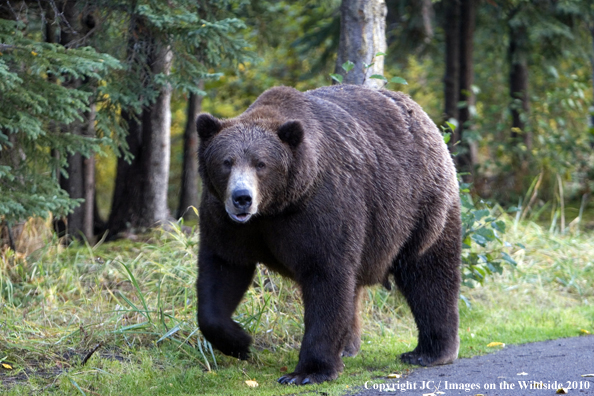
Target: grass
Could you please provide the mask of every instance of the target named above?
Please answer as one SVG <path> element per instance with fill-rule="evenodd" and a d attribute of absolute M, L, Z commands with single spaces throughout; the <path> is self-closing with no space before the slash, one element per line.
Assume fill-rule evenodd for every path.
<path fill-rule="evenodd" d="M 255 337 L 253 356 L 249 361 L 238 361 L 214 351 L 202 338 L 195 321 L 195 291 L 197 236 L 188 237 L 175 227 L 168 231 L 158 231 L 140 241 L 123 241 L 95 246 L 81 245 L 64 248 L 48 233 L 40 233 L 42 247 L 24 256 L 5 250 L 0 258 L 0 364 L 1 393 L 9 395 L 32 394 L 102 395 L 115 394 L 194 394 L 223 395 L 342 394 L 372 379 L 376 381 L 394 372 L 405 373 L 413 367 L 399 363 L 398 355 L 413 348 L 416 342 L 416 329 L 409 309 L 401 296 L 378 287 L 369 289 L 362 310 L 364 327 L 362 351 L 356 358 L 345 358 L 345 371 L 335 382 L 300 388 L 282 386 L 274 382 L 282 373 L 295 367 L 303 331 L 302 310 L 299 293 L 291 282 L 261 268 L 234 318 Z M 509 248 L 508 252 L 519 265 L 489 279 L 482 286 L 461 291 L 470 305 L 460 301 L 461 358 L 493 351 L 487 345 L 493 341 L 514 344 L 578 335 L 594 331 L 594 241 L 591 231 L 562 235 L 534 223 L 518 224 L 508 219 L 506 240 L 524 245 L 525 249 Z M 256 380 L 260 387 L 248 388 L 246 380 Z"/>

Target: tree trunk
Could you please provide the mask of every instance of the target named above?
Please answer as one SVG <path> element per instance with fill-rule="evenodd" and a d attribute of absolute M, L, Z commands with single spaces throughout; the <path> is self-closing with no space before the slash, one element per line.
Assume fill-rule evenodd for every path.
<path fill-rule="evenodd" d="M 112 201 L 112 205 L 107 227 L 112 236 L 128 228 L 138 220 L 132 218 L 135 213 L 133 209 L 139 207 L 142 196 L 143 174 L 140 168 L 140 159 L 143 154 L 142 147 L 142 143 L 141 126 L 139 120 L 127 110 L 123 110 L 121 116 L 127 125 L 128 131 L 126 138 L 128 149 L 132 158 L 131 162 L 126 161 L 121 155 L 118 159 L 117 164 L 116 179 Z"/>
<path fill-rule="evenodd" d="M 460 55 L 460 0 L 445 0 L 446 9 L 445 32 L 446 54 L 446 67 L 444 81 L 445 121 L 452 119 L 458 120 L 459 116 L 458 107 L 459 97 L 460 67 L 459 69 Z M 455 139 L 452 139 L 452 144 L 456 143 Z"/>
<path fill-rule="evenodd" d="M 593 94 L 594 92 L 594 24 L 590 29 L 592 40 L 593 51 L 591 54 L 591 59 L 592 65 L 591 63 L 592 70 Z M 592 111 L 591 116 L 591 127 L 594 128 L 594 111 Z M 594 102 L 592 103 L 592 107 L 594 110 Z M 594 101 L 594 100 L 594 96 L 593 95 L 593 100 Z"/>
<path fill-rule="evenodd" d="M 426 43 L 430 42 L 434 35 L 432 23 L 433 13 L 434 15 L 433 9 L 433 5 L 431 0 L 421 0 L 421 13 L 423 24 L 424 36 L 425 36 L 424 40 Z"/>
<path fill-rule="evenodd" d="M 529 110 L 528 85 L 528 64 L 526 47 L 527 33 L 525 26 L 510 27 L 509 58 L 510 66 L 510 94 L 512 98 L 511 112 L 512 114 L 512 138 L 516 139 L 521 134 L 523 138 L 523 142 L 529 151 L 531 147 L 531 134 L 526 129 L 526 120 Z"/>
<path fill-rule="evenodd" d="M 522 141 L 529 154 L 532 144 L 532 137 L 526 122 L 529 111 L 528 82 L 528 61 L 527 30 L 526 26 L 509 26 L 510 37 L 509 42 L 510 94 L 512 101 L 510 108 L 512 116 L 512 120 L 511 137 L 514 145 L 520 145 Z M 514 150 L 512 154 L 513 179 L 514 191 L 517 195 L 521 195 L 526 187 L 525 181 L 526 177 L 529 173 L 529 165 L 527 155 L 519 150 Z"/>
<path fill-rule="evenodd" d="M 60 177 L 60 187 L 67 192 L 70 198 L 77 199 L 83 199 L 82 203 L 64 219 L 60 219 L 56 226 L 58 233 L 78 238 L 84 237 L 88 240 L 92 240 L 94 235 L 93 227 L 94 219 L 93 213 L 95 181 L 94 157 L 84 159 L 80 153 L 68 154 L 66 159 L 68 163 L 66 170 L 68 177 Z M 83 27 L 80 22 L 82 18 L 76 12 L 74 1 L 64 1 L 57 6 L 62 10 L 62 17 L 60 21 L 60 44 L 66 47 L 73 47 L 80 38 Z M 91 105 L 91 111 L 83 116 L 84 122 L 76 121 L 67 126 L 62 126 L 63 132 L 91 137 L 95 137 L 94 123 L 95 115 L 94 105 Z M 49 22 L 46 28 L 47 41 L 54 40 L 55 32 Z M 79 87 L 82 83 L 80 79 L 65 81 L 66 86 L 73 88 Z M 87 22 L 89 19 L 84 18 Z"/>
<path fill-rule="evenodd" d="M 183 164 L 180 197 L 177 214 L 176 218 L 183 218 L 187 220 L 190 216 L 192 212 L 187 209 L 191 206 L 198 207 L 199 202 L 198 187 L 198 162 L 197 158 L 198 142 L 195 121 L 201 110 L 202 96 L 191 93 L 189 97 L 187 108 L 187 119 L 184 134 L 184 143 Z M 204 84 L 201 80 L 199 89 L 203 90 Z"/>
<path fill-rule="evenodd" d="M 170 138 L 171 116 L 170 106 L 172 90 L 171 85 L 167 84 L 160 88 L 160 92 L 155 103 L 143 109 L 142 120 L 143 147 L 148 155 L 142 157 L 144 160 L 142 168 L 146 175 L 143 200 L 143 208 L 146 217 L 143 225 L 150 226 L 167 221 L 170 217 L 167 201 L 168 184 L 170 161 Z M 162 74 L 169 75 L 172 63 L 173 54 L 169 46 L 162 46 L 154 52 L 154 59 L 151 67 L 153 75 Z"/>
<path fill-rule="evenodd" d="M 122 112 L 122 118 L 128 123 L 128 135 L 126 139 L 130 152 L 134 157 L 129 164 L 122 158 L 118 158 L 118 163 L 114 193 L 108 227 L 112 237 L 123 231 L 148 228 L 169 220 L 170 216 L 167 204 L 167 197 L 170 155 L 170 131 L 171 119 L 170 110 L 171 88 L 168 84 L 161 87 L 155 103 L 144 107 L 140 116 L 136 117 L 127 110 Z M 153 42 L 151 53 L 147 61 L 150 66 L 152 75 L 159 74 L 169 74 L 172 61 L 172 53 L 169 47 Z"/>
<path fill-rule="evenodd" d="M 375 74 L 383 75 L 384 63 L 384 56 L 374 56 L 379 52 L 386 52 L 386 42 L 385 29 L 387 8 L 384 0 L 343 0 L 340 8 L 341 14 L 340 40 L 337 60 L 335 69 L 335 73 L 344 76 L 343 83 L 365 85 L 374 88 L 381 88 L 384 84 L 381 80 L 368 78 Z M 342 66 L 347 61 L 352 61 L 355 67 L 347 73 Z"/>
<path fill-rule="evenodd" d="M 459 73 L 459 102 L 463 102 L 463 105 L 458 107 L 458 128 L 453 141 L 460 142 L 458 152 L 456 159 L 459 171 L 466 172 L 471 172 L 476 159 L 476 147 L 464 137 L 465 131 L 470 130 L 470 109 L 474 104 L 474 97 L 471 87 L 474 79 L 473 56 L 473 41 L 475 25 L 476 9 L 476 0 L 461 0 L 460 5 L 460 33 L 459 40 L 460 44 L 459 51 L 460 66 Z"/>
<path fill-rule="evenodd" d="M 67 164 L 66 170 L 68 177 L 60 176 L 60 187 L 67 192 L 70 198 L 75 199 L 84 199 L 84 178 L 83 159 L 80 153 L 73 153 L 66 156 Z M 58 5 L 62 12 L 62 18 L 59 17 L 60 35 L 60 44 L 66 47 L 72 42 L 78 38 L 78 21 L 73 1 L 64 1 Z M 72 237 L 79 238 L 84 234 L 83 230 L 84 206 L 81 204 L 74 209 L 73 212 L 67 215 L 66 219 L 58 220 L 64 222 L 63 226 L 58 228 L 66 235 Z M 62 125 L 62 133 L 70 133 L 74 135 L 83 135 L 84 125 L 79 121 L 75 121 L 69 125 Z M 73 88 L 78 88 L 81 84 L 80 79 L 73 79 L 64 82 L 64 85 Z"/>
<path fill-rule="evenodd" d="M 92 241 L 94 237 L 94 226 L 95 220 L 94 216 L 95 202 L 95 159 L 93 154 L 90 157 L 83 160 L 83 175 L 84 191 L 83 195 L 84 201 L 82 205 L 83 210 L 82 223 L 82 231 L 85 237 L 88 241 Z M 96 135 L 95 130 L 95 115 L 96 109 L 95 104 L 91 104 L 89 113 L 87 115 L 86 120 L 87 124 L 85 130 L 85 135 L 89 137 L 93 137 Z"/>

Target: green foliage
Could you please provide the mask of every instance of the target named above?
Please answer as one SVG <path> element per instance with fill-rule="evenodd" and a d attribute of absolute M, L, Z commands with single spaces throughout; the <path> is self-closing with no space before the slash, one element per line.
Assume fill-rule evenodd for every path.
<path fill-rule="evenodd" d="M 514 268 L 517 264 L 511 256 L 505 251 L 504 247 L 512 247 L 509 243 L 503 241 L 501 237 L 506 231 L 506 222 L 493 216 L 493 211 L 489 204 L 481 199 L 475 201 L 470 193 L 471 183 L 460 182 L 459 193 L 461 205 L 462 243 L 462 279 L 463 285 L 471 288 L 484 283 L 488 277 L 497 274 L 502 274 L 504 268 L 502 264 L 507 263 Z M 448 143 L 456 128 L 452 123 L 446 121 L 446 126 L 442 126 L 444 143 Z M 460 180 L 462 175 L 459 175 Z"/>
<path fill-rule="evenodd" d="M 213 67 L 220 67 L 227 61 L 236 62 L 249 59 L 245 48 L 248 43 L 236 34 L 246 25 L 225 10 L 232 2 L 224 0 L 210 0 L 202 2 L 187 0 L 177 0 L 166 2 L 151 0 L 139 1 L 106 2 L 101 10 L 103 18 L 108 24 L 105 30 L 94 38 L 94 45 L 109 52 L 113 52 L 114 41 L 127 42 L 128 46 L 124 51 L 119 45 L 115 54 L 125 65 L 123 81 L 113 80 L 112 94 L 116 95 L 122 87 L 128 88 L 124 96 L 119 96 L 118 101 L 125 105 L 143 106 L 153 102 L 159 88 L 166 83 L 170 84 L 175 91 L 192 92 L 202 96 L 206 93 L 198 89 L 199 80 L 218 78 L 222 74 L 208 70 Z M 173 66 L 170 74 L 154 74 L 146 67 L 151 64 L 155 41 L 170 48 L 173 54 Z"/>
<path fill-rule="evenodd" d="M 470 108 L 472 119 L 463 139 L 477 145 L 479 155 L 475 176 L 487 182 L 481 184 L 481 193 L 502 204 L 509 205 L 517 201 L 536 175 L 543 172 L 545 176 L 539 197 L 546 201 L 553 199 L 557 172 L 565 180 L 576 184 L 568 195 L 573 199 L 581 191 L 592 189 L 588 184 L 594 159 L 587 134 L 588 103 L 592 101 L 591 89 L 586 86 L 592 84 L 589 58 L 592 50 L 591 35 L 587 27 L 592 15 L 587 10 L 591 2 L 571 1 L 557 2 L 528 0 L 497 3 L 484 3 L 478 9 L 477 30 L 475 36 L 475 60 L 481 59 L 480 63 L 475 62 L 475 83 L 476 105 Z M 518 109 L 519 101 L 510 99 L 509 84 L 509 49 L 505 40 L 493 40 L 493 36 L 506 37 L 511 29 L 526 29 L 525 42 L 520 45 L 529 66 L 529 113 L 519 115 L 526 124 L 526 130 L 513 132 L 532 134 L 532 147 L 527 147 L 522 140 L 511 138 L 511 108 Z M 525 168 L 512 190 L 508 175 L 517 173 L 518 157 L 525 161 Z"/>
<path fill-rule="evenodd" d="M 462 209 L 462 272 L 463 284 L 468 287 L 473 287 L 478 284 L 483 284 L 487 278 L 495 274 L 502 274 L 505 264 L 510 265 L 513 270 L 518 263 L 505 251 L 513 246 L 502 240 L 502 236 L 506 231 L 506 223 L 492 215 L 493 211 L 486 202 L 479 200 L 475 203 L 469 193 L 470 184 L 461 183 L 460 194 Z"/>
<path fill-rule="evenodd" d="M 66 155 L 79 152 L 87 157 L 100 150 L 100 145 L 107 140 L 64 133 L 60 129 L 81 120 L 81 114 L 88 111 L 91 97 L 99 82 L 110 71 L 119 67 L 118 61 L 106 54 L 97 53 L 93 48 L 67 49 L 58 44 L 38 42 L 26 23 L 0 19 L 0 108 L 0 218 L 10 224 L 34 216 L 47 216 L 49 211 L 57 215 L 65 214 L 79 203 L 70 199 L 60 188 L 55 176 L 63 172 L 66 164 Z M 67 83 L 71 79 L 86 80 L 85 84 L 74 88 Z"/>
<path fill-rule="evenodd" d="M 339 17 L 338 8 L 341 1 L 329 0 L 314 2 L 301 0 L 292 2 L 268 0 L 263 1 L 239 2 L 231 10 L 243 20 L 247 27 L 243 32 L 243 38 L 250 44 L 249 48 L 257 57 L 245 61 L 236 68 L 216 69 L 224 73 L 220 80 L 207 82 L 206 89 L 208 93 L 203 103 L 204 110 L 220 117 L 233 117 L 244 111 L 262 92 L 271 87 L 279 85 L 291 86 L 303 91 L 328 84 L 333 80 L 328 76 L 334 69 L 335 52 L 338 47 Z"/>

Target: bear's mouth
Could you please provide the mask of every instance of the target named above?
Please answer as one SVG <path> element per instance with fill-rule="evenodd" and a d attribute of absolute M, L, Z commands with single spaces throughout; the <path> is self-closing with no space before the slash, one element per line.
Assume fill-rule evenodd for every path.
<path fill-rule="evenodd" d="M 229 215 L 231 218 L 233 220 L 240 223 L 244 223 L 248 221 L 251 218 L 252 214 L 248 213 L 241 213 L 237 214 L 229 213 Z"/>

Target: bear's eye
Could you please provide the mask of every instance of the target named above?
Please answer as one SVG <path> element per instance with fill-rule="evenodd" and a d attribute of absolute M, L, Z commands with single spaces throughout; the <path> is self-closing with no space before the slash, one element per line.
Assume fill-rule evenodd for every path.
<path fill-rule="evenodd" d="M 259 169 L 264 169 L 266 166 L 267 165 L 263 162 L 258 162 L 257 167 Z"/>
<path fill-rule="evenodd" d="M 230 161 L 232 160 L 226 159 L 223 161 L 223 165 L 227 167 L 231 166 L 232 162 Z"/>

